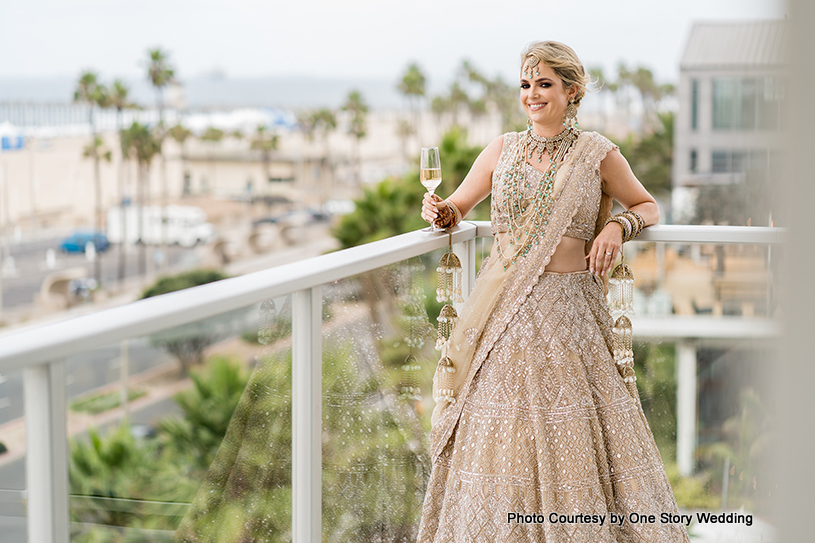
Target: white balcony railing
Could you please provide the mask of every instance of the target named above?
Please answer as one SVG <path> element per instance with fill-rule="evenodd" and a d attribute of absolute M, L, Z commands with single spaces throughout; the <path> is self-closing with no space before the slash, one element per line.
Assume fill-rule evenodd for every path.
<path fill-rule="evenodd" d="M 22 369 L 24 373 L 27 465 L 26 469 L 29 541 L 67 543 L 69 539 L 69 517 L 65 379 L 64 361 L 67 357 L 127 339 L 151 334 L 252 305 L 258 301 L 293 294 L 292 344 L 292 460 L 292 537 L 299 542 L 316 542 L 321 540 L 321 299 L 321 285 L 392 264 L 445 247 L 449 241 L 446 234 L 417 231 L 361 246 L 258 272 L 140 301 L 61 322 L 33 328 L 0 337 L 0 375 Z M 637 241 L 696 244 L 733 244 L 772 245 L 781 243 L 784 232 L 779 228 L 750 227 L 656 226 L 645 230 Z M 455 229 L 451 238 L 465 266 L 464 289 L 468 294 L 475 276 L 476 238 L 491 236 L 488 222 L 466 222 Z"/>

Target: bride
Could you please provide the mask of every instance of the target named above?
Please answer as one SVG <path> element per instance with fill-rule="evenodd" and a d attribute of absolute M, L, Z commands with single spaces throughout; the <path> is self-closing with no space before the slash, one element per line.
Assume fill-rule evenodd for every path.
<path fill-rule="evenodd" d="M 605 279 L 625 242 L 660 219 L 656 202 L 636 178 L 618 148 L 602 135 L 577 129 L 576 115 L 589 79 L 574 50 L 558 42 L 533 42 L 521 55 L 520 101 L 529 119 L 527 131 L 500 135 L 483 150 L 464 181 L 447 200 L 425 195 L 421 217 L 443 228 L 455 225 L 484 198 L 491 194 L 491 220 L 495 242 L 449 340 L 449 366 L 437 369 L 434 384 L 435 406 L 431 434 L 432 469 L 422 510 L 418 542 L 545 542 L 689 541 L 684 525 L 660 522 L 661 513 L 677 513 L 675 500 L 635 388 L 631 359 L 615 360 L 612 348 L 612 320 L 605 303 Z M 611 218 L 611 199 L 617 200 L 627 211 Z M 656 522 L 640 522 L 652 514 Z"/>

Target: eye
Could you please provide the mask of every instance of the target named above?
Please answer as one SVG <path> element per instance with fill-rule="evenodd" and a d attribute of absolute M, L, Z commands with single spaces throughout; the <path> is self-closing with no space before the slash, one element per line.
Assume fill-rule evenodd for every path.
<path fill-rule="evenodd" d="M 547 82 L 542 82 L 540 87 L 547 88 L 551 86 L 551 83 Z"/>
<path fill-rule="evenodd" d="M 520 86 L 521 89 L 526 89 L 530 88 L 530 85 L 527 83 L 521 83 Z"/>

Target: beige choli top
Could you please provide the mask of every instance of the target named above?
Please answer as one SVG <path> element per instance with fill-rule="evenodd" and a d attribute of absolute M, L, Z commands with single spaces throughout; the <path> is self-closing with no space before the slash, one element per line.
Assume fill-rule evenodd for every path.
<path fill-rule="evenodd" d="M 509 231 L 508 203 L 503 174 L 506 168 L 512 167 L 510 163 L 520 139 L 520 134 L 515 132 L 504 134 L 503 148 L 492 177 L 491 226 L 493 235 Z M 602 191 L 599 168 L 595 170 L 592 181 L 584 184 L 582 190 L 581 201 L 573 218 L 563 235 L 588 241 L 594 236 L 596 221 L 601 201 Z M 527 163 L 525 173 L 526 181 L 523 191 L 523 197 L 532 200 L 545 173 Z M 584 132 L 580 137 L 606 140 L 599 144 L 607 148 L 617 148 L 603 136 L 592 132 Z M 565 170 L 574 158 L 571 149 L 559 169 Z M 559 175 L 554 188 L 555 197 L 559 194 L 562 188 L 563 176 Z"/>

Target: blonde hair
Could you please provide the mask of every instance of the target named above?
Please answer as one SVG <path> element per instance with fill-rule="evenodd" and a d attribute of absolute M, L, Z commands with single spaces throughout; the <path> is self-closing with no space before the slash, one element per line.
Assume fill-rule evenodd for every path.
<path fill-rule="evenodd" d="M 521 71 L 528 59 L 532 58 L 553 70 L 562 81 L 566 90 L 570 89 L 574 85 L 578 89 L 574 97 L 574 104 L 578 106 L 587 91 L 587 86 L 590 80 L 582 63 L 572 48 L 562 43 L 554 41 L 542 41 L 530 43 L 521 54 Z"/>

